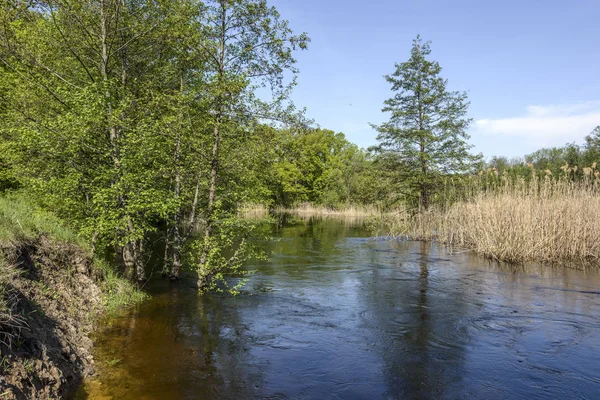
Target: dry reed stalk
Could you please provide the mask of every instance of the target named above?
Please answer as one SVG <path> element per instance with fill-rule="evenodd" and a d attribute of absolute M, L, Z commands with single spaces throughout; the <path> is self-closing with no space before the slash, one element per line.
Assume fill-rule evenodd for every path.
<path fill-rule="evenodd" d="M 584 179 L 577 181 L 567 180 L 569 171 L 560 179 L 553 179 L 549 173 L 543 178 L 534 178 L 527 183 L 522 179 L 515 181 L 506 181 L 497 189 L 475 194 L 471 200 L 456 203 L 444 211 L 432 211 L 396 222 L 390 229 L 395 236 L 406 236 L 414 239 L 435 240 L 454 246 L 470 249 L 481 255 L 498 260 L 518 263 L 529 262 L 557 263 L 568 262 L 600 262 L 600 180 L 592 171 L 585 171 Z"/>

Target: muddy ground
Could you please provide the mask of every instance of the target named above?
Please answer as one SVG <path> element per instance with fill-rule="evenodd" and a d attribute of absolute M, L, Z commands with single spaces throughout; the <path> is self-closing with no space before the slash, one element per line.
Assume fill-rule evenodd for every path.
<path fill-rule="evenodd" d="M 18 273 L 8 283 L 5 292 L 14 320 L 0 322 L 0 399 L 60 399 L 68 397 L 84 378 L 94 372 L 94 361 L 91 353 L 93 344 L 90 338 L 94 323 L 102 309 L 102 294 L 92 267 L 90 256 L 83 250 L 72 244 L 54 242 L 44 237 L 1 247 L 7 269 L 14 268 Z"/>

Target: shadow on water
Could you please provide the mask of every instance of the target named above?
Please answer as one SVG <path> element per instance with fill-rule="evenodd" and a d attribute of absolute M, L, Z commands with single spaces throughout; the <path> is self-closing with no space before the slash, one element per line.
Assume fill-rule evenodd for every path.
<path fill-rule="evenodd" d="M 273 229 L 278 240 L 268 245 L 273 252 L 272 260 L 249 267 L 258 271 L 249 281 L 244 293 L 236 298 L 216 295 L 198 296 L 192 289 L 160 281 L 152 283 L 152 299 L 126 314 L 108 321 L 97 340 L 98 377 L 87 381 L 78 394 L 79 399 L 219 399 L 268 398 L 276 399 L 471 398 L 594 398 L 600 390 L 600 321 L 599 272 L 532 266 L 518 268 L 493 264 L 467 253 L 453 255 L 438 245 L 419 242 L 397 242 L 369 237 L 361 223 L 314 219 L 282 221 Z"/>

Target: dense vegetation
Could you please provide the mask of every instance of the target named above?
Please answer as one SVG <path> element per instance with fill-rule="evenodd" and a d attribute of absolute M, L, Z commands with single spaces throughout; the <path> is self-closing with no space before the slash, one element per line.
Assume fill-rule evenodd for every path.
<path fill-rule="evenodd" d="M 260 0 L 139 2 L 115 0 L 81 1 L 17 1 L 3 4 L 1 16 L 0 81 L 2 124 L 2 183 L 5 188 L 20 185 L 77 230 L 96 250 L 112 246 L 118 250 L 126 275 L 139 281 L 146 278 L 144 264 L 149 234 L 161 229 L 168 238 L 169 274 L 178 279 L 184 254 L 198 274 L 198 287 L 205 288 L 224 269 L 237 269 L 239 256 L 248 251 L 243 241 L 224 241 L 236 254 L 222 265 L 223 241 L 218 238 L 230 236 L 232 207 L 254 187 L 252 174 L 255 155 L 246 151 L 263 128 L 260 121 L 274 121 L 292 126 L 302 122 L 288 99 L 296 71 L 293 52 L 307 47 L 308 36 L 294 34 L 275 9 Z M 186 243 L 193 230 L 196 243 Z"/>
<path fill-rule="evenodd" d="M 149 2 L 122 0 L 16 0 L 2 5 L 0 20 L 0 191 L 20 190 L 65 221 L 98 255 L 115 248 L 125 276 L 133 280 L 145 280 L 151 239 L 161 238 L 165 243 L 163 274 L 178 280 L 184 264 L 197 273 L 197 285 L 202 291 L 224 281 L 224 274 L 239 271 L 246 258 L 259 253 L 252 238 L 259 234 L 253 223 L 236 218 L 240 205 L 261 204 L 268 208 L 292 207 L 305 203 L 329 208 L 366 207 L 382 211 L 405 207 L 407 216 L 437 208 L 447 210 L 458 201 L 469 201 L 483 191 L 505 186 L 492 178 L 541 182 L 545 179 L 580 180 L 597 174 L 594 163 L 600 163 L 600 127 L 590 134 L 582 147 L 571 143 L 563 148 L 543 149 L 518 161 L 495 157 L 485 164 L 480 157 L 470 154 L 467 94 L 449 91 L 440 64 L 430 59 L 430 44 L 416 37 L 408 60 L 399 64 L 387 78 L 394 96 L 383 104 L 389 120 L 377 127 L 379 144 L 367 151 L 347 141 L 342 133 L 314 127 L 293 104 L 289 97 L 296 81 L 296 52 L 308 48 L 309 36 L 293 32 L 279 13 L 264 0 L 184 0 Z"/>
<path fill-rule="evenodd" d="M 178 279 L 184 263 L 197 272 L 199 289 L 205 289 L 223 279 L 223 272 L 237 271 L 245 258 L 255 253 L 252 245 L 253 226 L 235 218 L 238 205 L 249 202 L 281 207 L 306 202 L 331 206 L 380 203 L 385 186 L 377 182 L 371 155 L 346 140 L 343 134 L 311 127 L 289 99 L 297 71 L 294 53 L 307 47 L 308 35 L 293 33 L 277 11 L 263 0 L 230 0 L 147 2 L 113 0 L 39 1 L 4 2 L 0 17 L 0 112 L 3 122 L 1 129 L 0 190 L 22 190 L 68 223 L 98 254 L 109 248 L 115 248 L 126 276 L 139 281 L 146 279 L 145 264 L 149 257 L 148 242 L 159 233 L 166 241 L 164 274 Z"/>

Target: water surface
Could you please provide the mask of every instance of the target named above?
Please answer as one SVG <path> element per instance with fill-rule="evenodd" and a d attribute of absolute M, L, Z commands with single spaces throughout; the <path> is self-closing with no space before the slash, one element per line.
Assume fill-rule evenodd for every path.
<path fill-rule="evenodd" d="M 108 322 L 97 338 L 98 376 L 87 381 L 78 393 L 78 399 L 460 399 L 600 398 L 600 272 L 534 266 L 524 267 L 499 266 L 467 253 L 451 254 L 441 246 L 419 242 L 399 242 L 370 237 L 360 224 L 348 224 L 335 220 L 312 220 L 275 230 L 279 241 L 270 245 L 274 253 L 270 261 L 257 266 L 242 295 L 234 297 L 213 294 L 200 296 L 186 285 L 158 281 L 149 286 L 153 298 L 123 315 Z"/>

